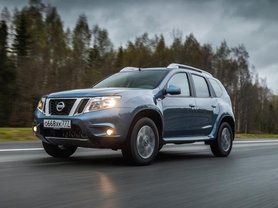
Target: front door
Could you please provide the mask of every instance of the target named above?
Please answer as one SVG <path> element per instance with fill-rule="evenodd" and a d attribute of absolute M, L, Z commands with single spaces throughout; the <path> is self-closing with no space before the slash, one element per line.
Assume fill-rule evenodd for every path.
<path fill-rule="evenodd" d="M 164 122 L 164 138 L 182 137 L 191 136 L 196 134 L 196 127 L 193 121 L 196 114 L 196 107 L 195 98 L 191 96 L 191 94 L 187 74 L 185 73 L 177 73 L 172 76 L 167 85 L 168 86 L 173 85 L 181 89 L 181 94 L 177 95 L 166 95 L 162 102 L 163 106 Z"/>

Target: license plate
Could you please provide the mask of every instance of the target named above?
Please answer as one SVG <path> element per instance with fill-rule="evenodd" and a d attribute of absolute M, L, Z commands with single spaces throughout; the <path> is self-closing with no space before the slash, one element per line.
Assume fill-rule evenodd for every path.
<path fill-rule="evenodd" d="M 44 127 L 47 128 L 71 128 L 71 120 L 59 120 L 47 119 L 45 120 L 44 121 Z"/>

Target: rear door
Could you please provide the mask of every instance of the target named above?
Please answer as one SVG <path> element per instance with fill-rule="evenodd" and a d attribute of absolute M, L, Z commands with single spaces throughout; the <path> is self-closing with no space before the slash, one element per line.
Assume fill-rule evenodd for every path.
<path fill-rule="evenodd" d="M 191 92 L 187 73 L 175 73 L 170 79 L 166 87 L 173 85 L 181 89 L 181 95 L 166 95 L 162 101 L 163 105 L 164 123 L 164 137 L 169 138 L 178 137 L 182 137 L 194 135 L 196 132 L 196 128 L 193 121 L 196 113 L 195 106 L 196 108 L 195 98 L 193 97 Z"/>
<path fill-rule="evenodd" d="M 196 99 L 196 117 L 195 117 L 193 122 L 195 122 L 196 127 L 198 130 L 198 135 L 201 136 L 205 135 L 209 135 L 212 129 L 219 110 L 219 106 L 218 105 L 217 100 L 212 94 L 209 87 L 208 82 L 205 77 L 196 74 L 192 74 L 192 78 L 194 86 Z"/>

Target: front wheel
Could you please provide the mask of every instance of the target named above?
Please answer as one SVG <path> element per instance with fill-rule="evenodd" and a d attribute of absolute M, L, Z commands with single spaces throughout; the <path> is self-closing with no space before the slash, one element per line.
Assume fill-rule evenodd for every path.
<path fill-rule="evenodd" d="M 211 142 L 210 147 L 213 154 L 217 157 L 226 157 L 229 155 L 232 148 L 233 140 L 234 136 L 230 125 L 226 122 L 223 122 L 220 127 L 217 135 L 217 139 L 216 137 L 215 140 Z"/>
<path fill-rule="evenodd" d="M 140 118 L 135 124 L 131 132 L 130 138 L 127 140 L 125 145 L 122 149 L 122 153 L 125 159 L 126 159 L 135 163 L 135 164 L 142 165 L 146 165 L 151 163 L 155 158 L 158 152 L 159 146 L 159 136 L 157 128 L 155 124 L 151 119 L 147 118 Z"/>
<path fill-rule="evenodd" d="M 44 149 L 50 156 L 58 158 L 67 158 L 69 157 L 76 151 L 77 147 L 75 146 L 71 146 L 55 145 L 44 142 L 42 142 Z"/>

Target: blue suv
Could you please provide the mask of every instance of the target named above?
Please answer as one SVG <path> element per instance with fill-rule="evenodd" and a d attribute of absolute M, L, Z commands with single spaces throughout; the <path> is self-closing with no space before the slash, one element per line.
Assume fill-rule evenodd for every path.
<path fill-rule="evenodd" d="M 210 146 L 213 154 L 218 157 L 227 157 L 231 150 L 235 132 L 235 122 L 230 98 L 220 81 L 207 72 L 190 66 L 172 63 L 167 68 L 143 68 L 127 67 L 100 82 L 91 88 L 74 90 L 52 93 L 41 98 L 34 114 L 33 132 L 42 140 L 43 147 L 48 154 L 54 157 L 70 157 L 78 147 L 121 149 L 123 157 L 140 165 L 145 165 L 152 162 L 163 145 L 168 143 L 181 144 L 203 141 Z"/>

